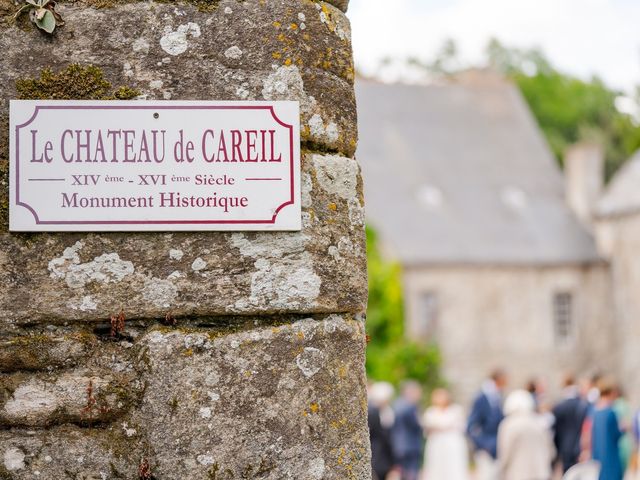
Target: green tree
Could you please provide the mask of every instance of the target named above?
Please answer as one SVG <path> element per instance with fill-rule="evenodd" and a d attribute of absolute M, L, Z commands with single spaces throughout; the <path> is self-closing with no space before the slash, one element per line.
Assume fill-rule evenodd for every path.
<path fill-rule="evenodd" d="M 369 300 L 367 312 L 367 330 L 369 337 L 366 362 L 367 372 L 370 379 L 390 382 L 397 385 L 404 379 L 415 379 L 429 389 L 441 384 L 440 371 L 440 355 L 436 345 L 411 341 L 405 336 L 403 299 L 401 279 L 401 269 L 398 263 L 388 261 L 381 256 L 375 231 L 368 226 L 367 231 L 367 243 L 369 278 Z"/>
<path fill-rule="evenodd" d="M 605 172 L 608 179 L 640 146 L 640 127 L 636 119 L 618 109 L 616 103 L 622 93 L 607 86 L 602 80 L 595 76 L 588 80 L 584 80 L 557 70 L 539 49 L 513 49 L 505 47 L 497 39 L 492 39 L 486 48 L 487 58 L 490 65 L 510 78 L 518 85 L 561 165 L 564 153 L 571 144 L 581 141 L 592 141 L 602 144 L 605 150 Z"/>
<path fill-rule="evenodd" d="M 585 80 L 560 71 L 552 64 L 540 49 L 520 49 L 506 47 L 496 39 L 491 39 L 486 48 L 486 64 L 512 80 L 520 89 L 560 165 L 563 166 L 563 156 L 569 145 L 582 141 L 598 142 L 605 149 L 605 175 L 608 180 L 618 168 L 640 148 L 640 125 L 637 119 L 618 108 L 617 103 L 624 93 L 608 87 L 598 76 Z M 458 51 L 454 41 L 447 39 L 431 61 L 414 58 L 406 59 L 407 64 L 424 70 L 426 75 L 452 76 L 461 71 L 462 65 L 457 56 Z M 627 102 L 635 102 L 635 109 L 640 110 L 640 87 L 633 98 L 627 97 Z"/>

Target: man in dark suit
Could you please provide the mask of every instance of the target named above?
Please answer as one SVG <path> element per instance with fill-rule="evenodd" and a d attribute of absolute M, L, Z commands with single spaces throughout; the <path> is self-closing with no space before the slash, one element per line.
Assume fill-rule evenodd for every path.
<path fill-rule="evenodd" d="M 423 433 L 419 418 L 418 407 L 422 394 L 422 389 L 416 381 L 407 381 L 401 387 L 401 396 L 394 405 L 395 421 L 392 430 L 392 444 L 395 458 L 400 468 L 402 480 L 417 480 L 423 454 Z"/>
<path fill-rule="evenodd" d="M 572 376 L 567 376 L 563 384 L 563 400 L 554 407 L 553 414 L 555 418 L 554 431 L 554 441 L 558 454 L 558 460 L 561 464 L 564 472 L 573 466 L 578 463 L 581 449 L 580 441 L 582 428 L 589 409 L 589 403 L 582 395 Z"/>
<path fill-rule="evenodd" d="M 391 434 L 395 416 L 390 404 L 394 394 L 394 389 L 389 383 L 383 382 L 377 382 L 369 387 L 368 392 L 369 397 L 368 410 L 368 420 L 372 458 L 372 468 L 373 480 L 384 480 L 395 465 L 393 454 Z"/>
<path fill-rule="evenodd" d="M 476 476 L 478 480 L 495 480 L 497 473 L 496 459 L 497 455 L 497 441 L 498 427 L 504 417 L 502 407 L 502 394 L 507 382 L 507 375 L 503 370 L 497 369 L 491 375 L 489 379 L 484 382 L 479 393 L 475 399 L 468 420 L 467 433 L 472 442 L 475 451 L 474 455 L 476 466 Z"/>

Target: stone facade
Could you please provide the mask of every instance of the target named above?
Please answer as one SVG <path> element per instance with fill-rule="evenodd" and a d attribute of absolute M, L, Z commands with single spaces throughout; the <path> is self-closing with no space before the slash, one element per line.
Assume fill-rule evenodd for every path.
<path fill-rule="evenodd" d="M 640 337 L 640 280 L 640 263 L 637 252 L 640 247 L 640 216 L 637 211 L 624 215 L 615 215 L 598 218 L 595 223 L 595 227 L 600 244 L 610 263 L 612 292 L 612 313 L 615 319 L 615 357 L 617 369 L 620 379 L 630 397 L 637 405 L 640 401 L 640 385 L 637 380 L 640 363 L 637 346 L 636 339 Z"/>
<path fill-rule="evenodd" d="M 607 370 L 615 366 L 610 331 L 609 275 L 606 263 L 599 265 L 575 266 L 448 266 L 406 270 L 404 275 L 408 325 L 411 337 L 437 342 L 445 359 L 443 374 L 453 387 L 457 398 L 467 404 L 491 369 L 500 367 L 508 369 L 511 387 L 519 388 L 532 378 L 541 378 L 547 381 L 552 393 L 556 393 L 563 375 L 568 372 L 589 372 L 595 369 Z M 554 294 L 565 292 L 572 294 L 572 316 L 574 323 L 568 338 L 559 339 L 554 322 Z M 434 295 L 434 311 L 425 312 L 424 295 Z M 426 325 L 426 315 L 431 316 L 432 325 Z"/>
<path fill-rule="evenodd" d="M 442 353 L 443 373 L 459 401 L 467 405 L 490 371 L 498 366 L 509 370 L 511 388 L 520 388 L 534 376 L 546 381 L 552 398 L 560 386 L 560 377 L 570 369 L 577 375 L 614 370 L 614 318 L 611 306 L 612 283 L 605 257 L 601 253 L 589 226 L 589 211 L 597 202 L 602 185 L 600 149 L 592 146 L 575 147 L 565 160 L 566 172 L 561 171 L 517 86 L 490 72 L 471 71 L 442 82 L 425 85 L 388 85 L 365 81 L 356 85 L 360 123 L 359 155 L 363 155 L 368 221 L 377 231 L 387 253 L 403 267 L 406 319 L 410 337 L 438 343 Z M 389 173 L 389 165 L 393 163 L 393 178 Z"/>
<path fill-rule="evenodd" d="M 13 23 L 14 1 L 0 0 L 2 64 L 0 110 L 0 309 L 0 479 L 84 479 L 370 479 L 364 368 L 365 337 L 363 319 L 367 296 L 362 183 L 354 154 L 357 136 L 349 23 L 344 13 L 348 1 L 275 0 L 158 2 L 89 0 L 57 3 L 66 24 L 51 35 L 39 31 L 25 18 Z M 7 133 L 9 98 L 121 98 L 122 93 L 142 99 L 297 100 L 301 105 L 303 230 L 290 233 L 14 234 L 7 232 Z"/>

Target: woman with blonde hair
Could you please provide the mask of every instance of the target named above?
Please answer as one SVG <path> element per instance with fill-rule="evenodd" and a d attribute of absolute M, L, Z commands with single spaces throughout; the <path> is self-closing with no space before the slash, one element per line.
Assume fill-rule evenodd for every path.
<path fill-rule="evenodd" d="M 465 436 L 465 418 L 463 410 L 459 405 L 452 404 L 449 393 L 443 389 L 435 389 L 431 397 L 431 407 L 426 410 L 423 417 L 423 425 L 426 431 L 427 440 L 426 444 L 423 480 L 468 480 L 468 449 Z"/>
<path fill-rule="evenodd" d="M 508 396 L 504 406 L 505 418 L 498 429 L 498 446 L 497 450 L 500 475 L 501 480 L 550 480 L 552 476 L 552 464 L 555 454 L 552 436 L 547 423 L 535 410 L 535 402 L 531 394 L 524 390 L 516 390 Z"/>

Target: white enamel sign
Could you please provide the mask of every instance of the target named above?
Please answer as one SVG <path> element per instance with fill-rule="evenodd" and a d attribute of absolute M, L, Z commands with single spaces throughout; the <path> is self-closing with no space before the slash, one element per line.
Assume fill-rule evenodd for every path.
<path fill-rule="evenodd" d="M 298 102 L 86 101 L 11 101 L 10 110 L 10 231 L 135 231 L 210 230 L 297 230 L 301 229 L 299 109 Z"/>

